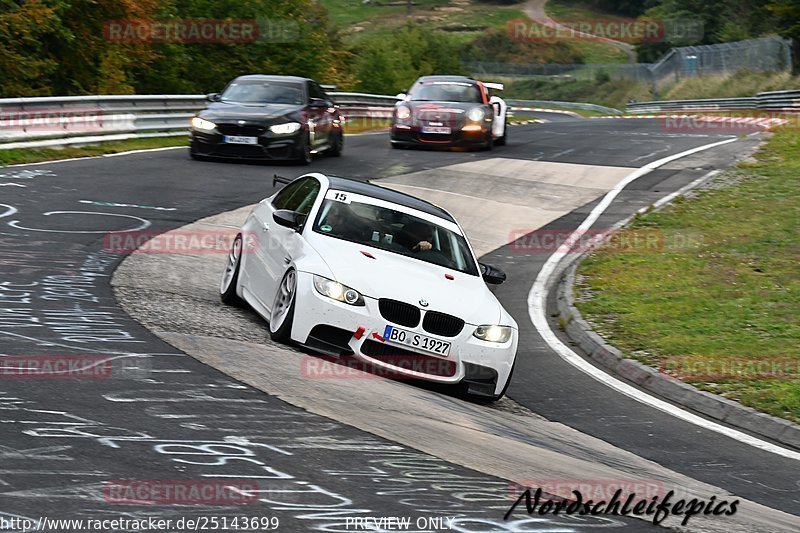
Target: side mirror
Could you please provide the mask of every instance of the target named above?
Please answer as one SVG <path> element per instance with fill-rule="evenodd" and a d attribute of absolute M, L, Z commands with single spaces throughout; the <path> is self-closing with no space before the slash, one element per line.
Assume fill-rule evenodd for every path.
<path fill-rule="evenodd" d="M 206 95 L 206 100 L 210 102 L 219 102 L 221 99 L 221 95 L 218 93 L 210 93 Z"/>
<path fill-rule="evenodd" d="M 320 98 L 315 98 L 313 97 L 309 99 L 309 107 L 329 107 L 330 102 Z"/>
<path fill-rule="evenodd" d="M 278 225 L 298 231 L 305 221 L 306 216 L 294 211 L 283 209 L 274 211 L 273 218 Z"/>
<path fill-rule="evenodd" d="M 395 96 L 400 100 L 405 100 L 407 97 L 408 96 L 404 93 L 399 93 Z"/>
<path fill-rule="evenodd" d="M 479 263 L 480 268 L 482 276 L 485 282 L 489 284 L 499 285 L 506 281 L 506 274 L 501 270 L 495 267 L 481 263 Z"/>

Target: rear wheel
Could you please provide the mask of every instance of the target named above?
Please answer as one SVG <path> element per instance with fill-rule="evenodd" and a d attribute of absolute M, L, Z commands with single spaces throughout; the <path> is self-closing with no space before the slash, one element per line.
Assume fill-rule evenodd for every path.
<path fill-rule="evenodd" d="M 297 275 L 295 269 L 289 269 L 285 274 L 280 284 L 274 300 L 271 312 L 269 325 L 270 335 L 273 341 L 280 342 L 288 342 L 290 339 L 290 335 L 294 312 L 297 281 Z"/>
<path fill-rule="evenodd" d="M 334 134 L 332 139 L 331 146 L 325 153 L 331 156 L 340 156 L 343 151 L 344 140 L 343 138 L 344 136 L 342 131 L 337 131 L 339 132 Z"/>
<path fill-rule="evenodd" d="M 499 146 L 505 146 L 507 142 L 508 123 L 504 125 L 503 135 L 494 141 L 495 144 Z"/>

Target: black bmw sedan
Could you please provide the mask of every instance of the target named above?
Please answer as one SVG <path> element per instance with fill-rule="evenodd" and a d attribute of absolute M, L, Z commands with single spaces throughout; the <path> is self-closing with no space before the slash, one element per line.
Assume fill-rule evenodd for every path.
<path fill-rule="evenodd" d="M 343 119 L 338 109 L 319 84 L 308 78 L 288 76 L 248 75 L 233 79 L 221 94 L 208 94 L 209 106 L 191 119 L 190 154 L 193 159 L 217 158 L 267 160 L 295 160 L 303 164 L 311 163 L 313 153 L 323 153 L 339 156 L 343 148 Z"/>

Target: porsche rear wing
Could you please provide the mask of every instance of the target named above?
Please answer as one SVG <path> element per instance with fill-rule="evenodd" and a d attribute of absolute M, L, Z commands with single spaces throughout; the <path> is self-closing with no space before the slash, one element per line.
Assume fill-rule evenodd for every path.
<path fill-rule="evenodd" d="M 503 91 L 504 89 L 504 84 L 500 83 L 488 82 L 482 82 L 485 87 L 489 89 L 493 89 L 499 91 Z"/>

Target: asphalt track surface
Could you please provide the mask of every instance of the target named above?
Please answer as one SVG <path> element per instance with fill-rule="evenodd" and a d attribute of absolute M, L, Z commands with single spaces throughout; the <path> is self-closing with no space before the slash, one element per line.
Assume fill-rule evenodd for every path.
<path fill-rule="evenodd" d="M 279 516 L 282 530 L 344 530 L 342 516 L 461 516 L 454 531 L 568 531 L 621 525 L 626 530 L 654 529 L 643 522 L 624 519 L 586 521 L 565 517 L 510 525 L 501 519 L 509 504 L 506 481 L 475 472 L 295 408 L 241 384 L 173 349 L 132 320 L 118 307 L 108 282 L 122 256 L 103 252 L 105 232 L 152 224 L 146 230 L 165 231 L 209 215 L 247 205 L 271 194 L 274 171 L 292 178 L 311 170 L 372 180 L 491 157 L 616 166 L 641 166 L 670 154 L 738 135 L 743 131 L 670 132 L 657 120 L 562 120 L 512 128 L 509 145 L 491 152 L 436 152 L 389 149 L 385 133 L 348 137 L 343 158 L 318 158 L 310 168 L 190 161 L 184 149 L 0 169 L 0 354 L 25 357 L 58 354 L 115 357 L 110 379 L 1 379 L 0 389 L 0 517 L 101 518 L 154 516 L 174 519 L 190 516 Z M 519 362 L 508 396 L 541 416 L 565 424 L 676 471 L 784 512 L 798 514 L 800 495 L 796 462 L 759 450 L 651 409 L 611 390 L 569 366 L 549 350 L 527 320 L 527 293 L 547 255 L 521 253 L 511 245 L 490 253 L 483 259 L 506 270 L 510 278 L 496 293 L 521 326 Z M 268 504 L 230 505 L 228 501 L 199 505 L 112 503 L 104 482 L 124 480 L 231 479 L 256 483 L 272 499 Z M 605 228 L 715 168 L 724 168 L 756 141 L 743 139 L 648 174 L 627 187 L 594 227 Z M 593 206 L 588 204 L 548 226 L 555 229 L 576 228 Z"/>

